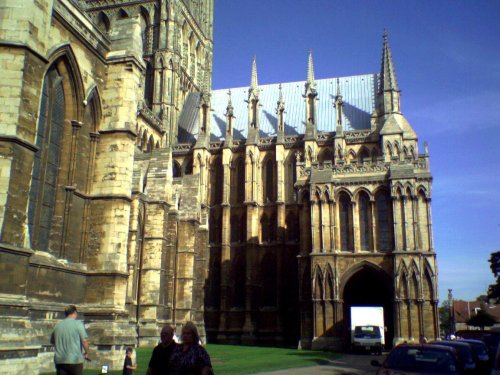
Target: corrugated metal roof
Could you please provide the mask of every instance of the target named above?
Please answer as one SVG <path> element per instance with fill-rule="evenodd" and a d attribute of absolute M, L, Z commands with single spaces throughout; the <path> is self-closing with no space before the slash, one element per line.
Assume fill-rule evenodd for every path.
<path fill-rule="evenodd" d="M 343 120 L 344 130 L 353 130 L 370 128 L 370 116 L 375 108 L 375 100 L 377 80 L 377 74 L 355 76 L 339 78 L 340 90 L 344 103 L 344 113 Z M 282 83 L 282 92 L 285 105 L 285 135 L 305 134 L 305 103 L 303 98 L 305 81 L 298 82 Z M 336 93 L 336 78 L 316 80 L 318 128 L 318 132 L 335 132 L 336 112 L 333 103 Z M 276 127 L 277 121 L 275 110 L 279 94 L 279 84 L 259 85 L 260 93 L 259 99 L 260 107 L 260 128 L 262 137 L 276 135 Z M 231 88 L 232 100 L 235 115 L 234 138 L 239 139 L 246 138 L 247 132 L 248 112 L 246 100 L 248 96 L 248 87 Z M 228 101 L 228 89 L 212 91 L 211 101 L 212 113 L 211 131 L 213 138 L 223 138 L 225 134 L 220 124 L 225 124 L 225 114 Z"/>
<path fill-rule="evenodd" d="M 181 112 L 179 116 L 178 129 L 178 133 L 177 137 L 179 143 L 193 143 L 196 139 L 198 134 L 199 122 L 199 116 L 200 94 L 195 92 L 196 93 L 190 92 L 187 96 Z"/>
<path fill-rule="evenodd" d="M 363 75 L 339 78 L 340 92 L 343 98 L 343 123 L 344 130 L 370 129 L 370 117 L 375 108 L 375 101 L 377 89 L 377 75 L 373 74 Z M 303 96 L 305 92 L 305 81 L 297 82 L 282 83 L 282 93 L 285 104 L 285 135 L 305 134 L 305 100 Z M 337 78 L 330 78 L 316 80 L 317 100 L 317 132 L 335 132 L 336 112 L 333 104 L 337 88 Z M 274 136 L 277 132 L 277 119 L 275 110 L 279 95 L 279 84 L 260 85 L 259 106 L 260 133 L 261 137 Z M 180 143 L 191 142 L 196 138 L 198 130 L 198 114 L 199 94 L 189 94 L 180 116 L 178 138 Z M 231 88 L 232 100 L 235 115 L 233 133 L 234 139 L 245 139 L 247 135 L 248 109 L 246 101 L 248 97 L 248 86 L 238 88 Z M 211 140 L 217 140 L 225 137 L 225 115 L 228 102 L 228 89 L 212 90 L 211 103 L 212 112 L 211 131 Z"/>

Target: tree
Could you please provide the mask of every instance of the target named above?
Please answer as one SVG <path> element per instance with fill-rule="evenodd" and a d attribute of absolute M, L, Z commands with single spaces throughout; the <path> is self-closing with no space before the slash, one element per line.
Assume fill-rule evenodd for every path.
<path fill-rule="evenodd" d="M 476 301 L 481 302 L 479 303 L 484 304 L 488 302 L 488 296 L 484 294 L 477 296 L 475 300 Z"/>
<path fill-rule="evenodd" d="M 478 313 L 471 317 L 466 323 L 471 326 L 480 327 L 480 329 L 484 329 L 484 327 L 489 326 L 493 326 L 496 322 L 496 318 L 487 312 L 483 310 L 479 310 Z"/>
<path fill-rule="evenodd" d="M 450 309 L 450 305 L 448 300 L 446 300 L 442 302 L 441 307 L 439 307 L 440 332 L 441 336 L 446 336 L 451 333 L 451 324 Z"/>
<path fill-rule="evenodd" d="M 497 279 L 495 284 L 491 284 L 488 289 L 488 298 L 494 300 L 497 305 L 500 301 L 500 251 L 492 253 L 489 260 L 490 264 L 490 268 L 494 275 Z"/>

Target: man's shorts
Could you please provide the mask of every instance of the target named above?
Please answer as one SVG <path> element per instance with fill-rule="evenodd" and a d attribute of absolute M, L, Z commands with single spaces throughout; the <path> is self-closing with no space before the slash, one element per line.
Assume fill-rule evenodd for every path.
<path fill-rule="evenodd" d="M 83 373 L 83 364 L 56 364 L 56 374 L 59 375 L 82 375 Z"/>

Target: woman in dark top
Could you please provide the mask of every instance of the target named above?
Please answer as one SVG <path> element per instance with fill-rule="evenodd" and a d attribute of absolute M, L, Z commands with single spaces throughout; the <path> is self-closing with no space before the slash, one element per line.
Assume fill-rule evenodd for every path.
<path fill-rule="evenodd" d="M 178 375 L 209 375 L 213 374 L 210 358 L 207 352 L 200 344 L 200 338 L 195 324 L 191 322 L 187 322 L 182 329 L 182 344 L 175 349 L 172 355 L 170 362 L 171 374 Z"/>

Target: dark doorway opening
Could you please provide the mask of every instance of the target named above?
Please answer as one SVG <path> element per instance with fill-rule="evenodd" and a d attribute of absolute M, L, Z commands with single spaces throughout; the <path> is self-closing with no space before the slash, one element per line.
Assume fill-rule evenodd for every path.
<path fill-rule="evenodd" d="M 394 293 L 391 280 L 387 272 L 367 264 L 363 266 L 348 279 L 343 288 L 344 314 L 345 319 L 344 332 L 346 343 L 350 343 L 351 306 L 382 306 L 384 310 L 384 324 L 386 328 L 385 337 L 385 345 L 386 349 L 392 348 L 394 335 Z"/>

